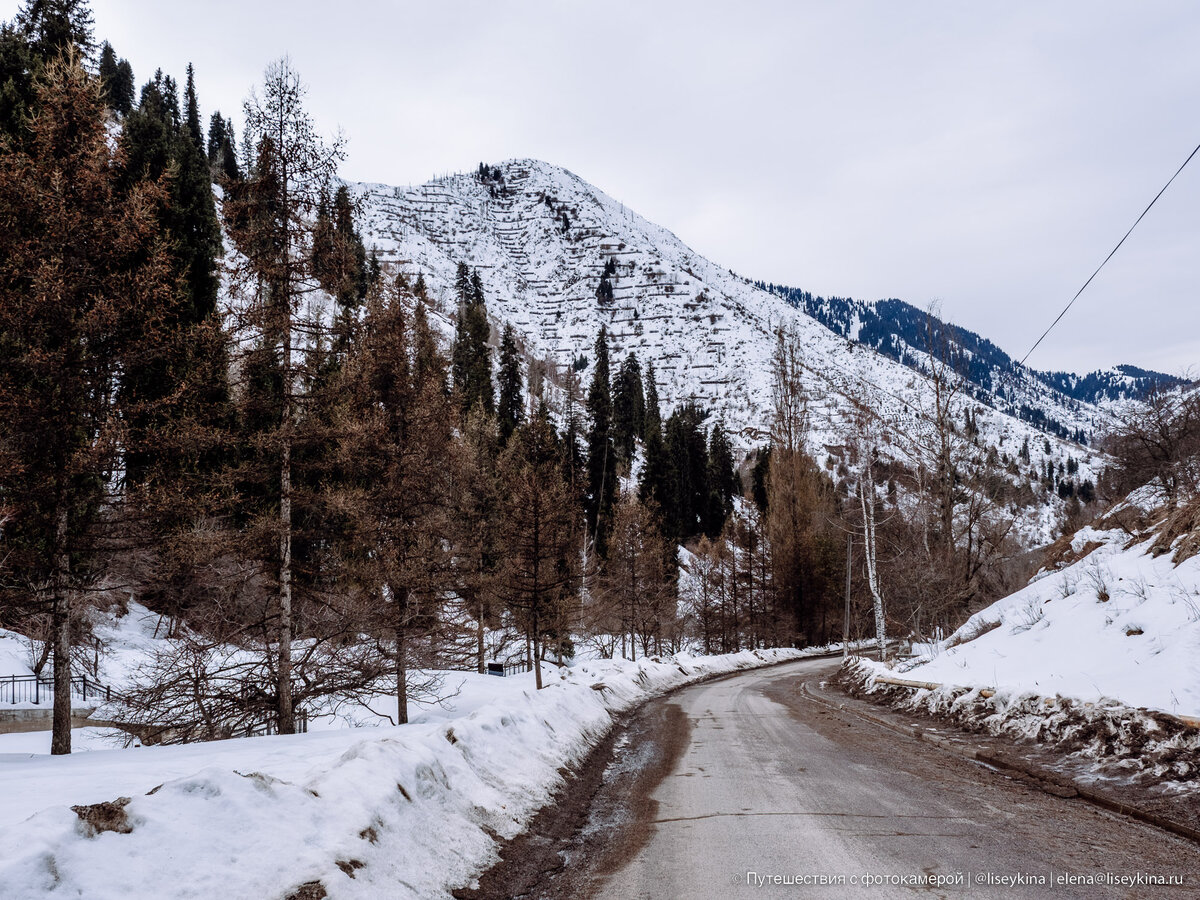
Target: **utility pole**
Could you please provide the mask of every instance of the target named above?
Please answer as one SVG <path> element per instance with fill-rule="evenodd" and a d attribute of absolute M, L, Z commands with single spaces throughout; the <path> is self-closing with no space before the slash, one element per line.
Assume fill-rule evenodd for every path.
<path fill-rule="evenodd" d="M 850 612 L 851 577 L 852 565 L 852 534 L 847 533 L 846 583 L 844 616 L 843 627 L 843 659 L 847 661 L 849 656 Z"/>

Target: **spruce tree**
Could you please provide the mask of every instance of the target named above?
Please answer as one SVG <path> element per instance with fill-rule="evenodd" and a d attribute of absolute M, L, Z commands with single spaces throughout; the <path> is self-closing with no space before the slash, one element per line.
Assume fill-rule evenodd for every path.
<path fill-rule="evenodd" d="M 645 416 L 643 436 L 645 451 L 645 459 L 639 483 L 639 499 L 644 503 L 652 503 L 661 511 L 667 510 L 673 502 L 670 480 L 670 468 L 662 431 L 657 390 L 652 360 L 647 365 L 645 380 Z"/>
<path fill-rule="evenodd" d="M 125 162 L 118 175 L 123 189 L 129 191 L 140 183 L 166 179 L 170 196 L 158 211 L 160 226 L 169 237 L 168 258 L 179 289 L 170 307 L 159 311 L 163 324 L 183 335 L 192 334 L 190 358 L 142 357 L 128 369 L 121 389 L 144 405 L 178 392 L 203 371 L 208 387 L 196 388 L 214 404 L 224 404 L 228 391 L 225 352 L 219 333 L 217 302 L 219 283 L 217 265 L 222 249 L 207 160 L 189 136 L 174 125 L 162 94 L 163 79 L 157 77 L 143 88 L 138 108 L 126 116 L 120 140 Z M 180 459 L 177 450 L 162 442 L 131 448 L 126 460 L 126 477 L 131 484 L 142 484 L 150 470 Z M 129 424 L 135 431 L 161 429 L 166 423 L 135 414 Z M 186 416 L 200 413 L 194 408 Z"/>
<path fill-rule="evenodd" d="M 199 110 L 194 81 L 194 69 L 190 62 L 187 67 L 187 75 L 185 97 L 184 123 L 188 137 L 190 138 L 198 153 L 203 154 L 205 151 L 203 130 L 201 125 Z"/>
<path fill-rule="evenodd" d="M 225 119 L 219 111 L 215 111 L 210 117 L 206 148 L 206 154 L 211 167 L 215 167 L 219 162 L 222 149 L 226 140 Z"/>
<path fill-rule="evenodd" d="M 17 27 L 28 39 L 36 56 L 47 66 L 73 47 L 77 49 L 84 60 L 90 58 L 94 48 L 93 34 L 94 20 L 87 0 L 29 0 L 18 12 L 15 21 Z"/>
<path fill-rule="evenodd" d="M 21 144 L 30 138 L 26 120 L 35 109 L 39 83 L 49 66 L 65 54 L 75 52 L 80 60 L 87 60 L 93 52 L 93 19 L 86 0 L 28 0 L 19 10 L 13 22 L 0 25 L 0 132 Z"/>
<path fill-rule="evenodd" d="M 623 459 L 627 461 L 632 458 L 636 438 L 642 436 L 645 426 L 645 401 L 640 364 L 634 354 L 630 353 L 623 362 L 613 383 L 613 427 L 615 444 Z"/>
<path fill-rule="evenodd" d="M 732 499 L 740 493 L 740 482 L 734 466 L 732 446 L 722 424 L 718 422 L 712 428 L 709 437 L 706 478 L 707 496 L 704 514 L 703 531 L 712 541 L 718 538 L 732 509 Z"/>
<path fill-rule="evenodd" d="M 644 381 L 645 393 L 644 410 L 643 439 L 648 441 L 652 433 L 657 432 L 660 440 L 662 436 L 662 422 L 653 361 L 648 361 Z"/>
<path fill-rule="evenodd" d="M 604 558 L 607 550 L 607 538 L 611 528 L 611 516 L 617 488 L 616 462 L 617 455 L 612 432 L 612 404 L 609 365 L 609 355 L 606 327 L 602 324 L 595 345 L 596 359 L 587 400 L 590 425 L 587 437 L 587 524 L 599 557 Z"/>
<path fill-rule="evenodd" d="M 667 505 L 663 507 L 668 534 L 683 543 L 700 533 L 708 497 L 708 451 L 702 424 L 708 414 L 691 400 L 676 409 L 666 423 L 665 448 L 668 470 Z"/>
<path fill-rule="evenodd" d="M 510 324 L 506 324 L 500 345 L 499 382 L 499 392 L 497 410 L 499 429 L 502 443 L 506 444 L 510 436 L 522 423 L 524 416 L 523 390 L 520 355 L 516 344 L 514 331 Z"/>
<path fill-rule="evenodd" d="M 232 120 L 227 118 L 225 129 L 225 140 L 222 146 L 220 165 L 220 173 L 226 181 L 238 181 L 242 176 L 237 160 L 236 141 Z"/>
<path fill-rule="evenodd" d="M 488 341 L 490 330 L 481 282 L 477 271 L 471 274 L 466 265 L 459 263 L 456 285 L 459 296 L 459 306 L 452 360 L 454 388 L 459 397 L 460 406 L 464 414 L 477 405 L 490 415 L 495 413 L 495 400 L 491 372 L 491 359 Z"/>

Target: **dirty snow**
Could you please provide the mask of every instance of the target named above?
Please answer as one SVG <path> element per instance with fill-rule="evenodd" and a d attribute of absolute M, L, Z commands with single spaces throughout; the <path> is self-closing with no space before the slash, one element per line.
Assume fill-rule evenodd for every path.
<path fill-rule="evenodd" d="M 66 757 L 14 754 L 0 755 L 0 847 L 0 881 L 7 897 L 84 896 L 94 900 L 139 897 L 281 897 L 306 882 L 320 881 L 332 898 L 444 898 L 496 861 L 497 839 L 515 836 L 562 783 L 561 768 L 581 760 L 613 723 L 613 716 L 652 695 L 702 677 L 801 657 L 799 650 L 771 650 L 717 656 L 581 662 L 569 668 L 546 667 L 547 688 L 536 692 L 531 673 L 506 679 L 466 679 L 456 710 L 433 710 L 426 721 L 398 727 L 351 729 L 180 746 L 98 751 Z M 132 798 L 123 809 L 125 833 L 111 830 L 92 835 L 69 806 L 114 800 Z"/>

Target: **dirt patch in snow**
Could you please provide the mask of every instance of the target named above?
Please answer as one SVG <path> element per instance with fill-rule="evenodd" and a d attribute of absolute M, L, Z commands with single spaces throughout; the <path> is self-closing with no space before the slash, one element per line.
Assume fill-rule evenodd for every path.
<path fill-rule="evenodd" d="M 103 832 L 112 832 L 126 834 L 133 832 L 133 827 L 128 818 L 125 808 L 131 801 L 131 797 L 121 797 L 116 800 L 87 805 L 77 805 L 71 807 L 81 821 L 81 825 L 87 837 L 94 837 Z"/>

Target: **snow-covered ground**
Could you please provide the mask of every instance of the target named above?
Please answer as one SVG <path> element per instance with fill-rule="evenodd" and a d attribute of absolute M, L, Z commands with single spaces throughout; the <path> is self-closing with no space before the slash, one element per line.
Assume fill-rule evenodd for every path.
<path fill-rule="evenodd" d="M 581 662 L 569 668 L 546 667 L 547 688 L 536 692 L 531 674 L 505 678 L 467 676 L 451 706 L 428 709 L 423 721 L 400 727 L 347 729 L 176 746 L 93 751 L 63 758 L 16 752 L 0 754 L 0 882 L 5 896 L 32 898 L 50 895 L 94 898 L 169 897 L 279 898 L 303 884 L 319 880 L 331 897 L 447 897 L 450 889 L 467 883 L 496 859 L 497 840 L 514 836 L 562 783 L 561 768 L 581 760 L 612 724 L 614 715 L 657 693 L 703 677 L 798 658 L 800 650 L 770 650 L 716 656 Z M 70 807 L 132 798 L 103 816 L 111 829 L 95 832 Z"/>
<path fill-rule="evenodd" d="M 1175 563 L 1172 553 L 1153 554 L 1154 533 L 1134 541 L 1124 531 L 1084 528 L 1070 542 L 1073 555 L 1091 551 L 1068 566 L 1041 575 L 1028 586 L 980 611 L 945 641 L 925 648 L 904 677 L 921 681 L 1068 697 L 1091 702 L 1110 697 L 1128 706 L 1154 709 L 1177 715 L 1200 717 L 1200 555 Z"/>

